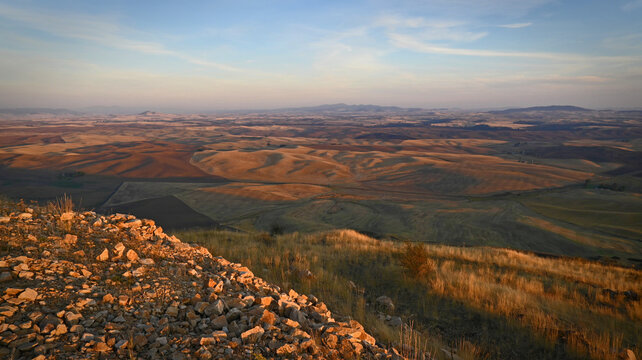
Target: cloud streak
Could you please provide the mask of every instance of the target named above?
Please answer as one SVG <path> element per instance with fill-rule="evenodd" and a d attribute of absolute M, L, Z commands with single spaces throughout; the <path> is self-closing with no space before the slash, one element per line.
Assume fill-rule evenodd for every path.
<path fill-rule="evenodd" d="M 183 53 L 168 49 L 162 44 L 155 42 L 143 41 L 134 39 L 130 36 L 123 35 L 123 33 L 136 34 L 134 30 L 124 28 L 116 23 L 112 23 L 100 18 L 85 15 L 59 14 L 42 13 L 33 11 L 28 11 L 0 4 L 0 17 L 19 22 L 27 27 L 59 37 L 81 40 L 112 48 L 132 51 L 145 54 L 169 56 L 183 60 L 195 65 L 204 66 L 228 72 L 238 72 L 243 70 L 236 67 L 212 61 L 197 58 Z"/>
<path fill-rule="evenodd" d="M 622 62 L 626 63 L 637 62 L 641 60 L 639 57 L 619 56 L 588 56 L 576 54 L 536 52 L 504 51 L 477 49 L 456 48 L 436 45 L 423 42 L 410 36 L 396 33 L 387 34 L 391 42 L 395 47 L 422 53 L 463 56 L 480 57 L 494 57 L 536 59 L 563 62 Z"/>
<path fill-rule="evenodd" d="M 426 19 L 422 17 L 404 17 L 387 15 L 379 18 L 375 21 L 373 27 L 382 27 L 389 31 L 406 32 L 412 32 L 426 41 L 443 41 L 472 42 L 488 36 L 488 32 L 472 31 L 466 30 L 466 22 L 454 20 L 436 20 Z"/>
<path fill-rule="evenodd" d="M 532 22 L 528 22 L 524 23 L 517 23 L 500 25 L 497 27 L 512 29 L 517 29 L 522 28 L 529 27 L 533 25 Z"/>
<path fill-rule="evenodd" d="M 634 0 L 636 1 L 631 1 L 623 5 L 622 8 L 625 11 L 630 11 L 642 8 L 642 0 Z"/>

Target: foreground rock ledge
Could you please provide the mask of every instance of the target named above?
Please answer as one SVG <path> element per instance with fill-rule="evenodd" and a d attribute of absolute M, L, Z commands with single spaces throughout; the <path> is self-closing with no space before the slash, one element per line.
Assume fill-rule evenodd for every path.
<path fill-rule="evenodd" d="M 150 220 L 141 220 L 129 215 L 100 216 L 93 212 L 53 214 L 42 208 L 3 204 L 0 213 L 0 358 L 29 359 L 139 358 L 148 359 L 211 359 L 228 358 L 257 359 L 265 358 L 334 359 L 352 358 L 371 359 L 400 359 L 395 350 L 385 350 L 355 321 L 336 321 L 323 302 L 313 296 L 301 295 L 292 290 L 287 293 L 257 277 L 247 268 L 212 255 L 203 247 L 184 243 L 166 234 Z"/>

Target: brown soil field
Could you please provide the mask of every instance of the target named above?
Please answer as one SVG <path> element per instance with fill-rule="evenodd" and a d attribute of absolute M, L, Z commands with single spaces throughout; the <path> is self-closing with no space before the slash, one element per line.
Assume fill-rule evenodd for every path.
<path fill-rule="evenodd" d="M 314 146 L 302 146 L 272 150 L 242 151 L 238 150 L 214 152 L 199 155 L 199 159 L 192 159 L 194 164 L 208 173 L 240 181 L 294 182 L 323 185 L 360 182 L 367 181 L 382 184 L 373 186 L 378 188 L 382 185 L 400 187 L 416 191 L 426 191 L 422 184 L 453 181 L 460 182 L 462 176 L 472 179 L 446 192 L 474 195 L 507 191 L 520 191 L 561 186 L 589 178 L 594 174 L 536 164 L 527 164 L 503 159 L 496 156 L 459 153 L 455 150 L 442 152 L 407 150 L 391 151 L 392 147 L 345 145 L 321 145 Z M 431 167 L 440 171 L 430 173 Z"/>
<path fill-rule="evenodd" d="M 135 142 L 131 143 L 97 145 L 68 149 L 66 144 L 43 145 L 42 147 L 51 147 L 62 145 L 54 155 L 48 152 L 32 153 L 38 151 L 31 146 L 29 153 L 18 153 L 4 152 L 0 153 L 0 162 L 8 166 L 35 169 L 52 169 L 82 171 L 90 174 L 115 175 L 130 178 L 159 178 L 182 177 L 204 177 L 211 176 L 188 163 L 196 147 L 179 144 L 163 142 Z"/>
<path fill-rule="evenodd" d="M 58 135 L 20 135 L 17 134 L 13 135 L 0 135 L 0 148 L 4 148 L 13 146 L 38 143 L 43 144 L 61 143 L 65 141 Z"/>
<path fill-rule="evenodd" d="M 352 177 L 348 167 L 332 159 L 331 155 L 335 155 L 339 152 L 328 153 L 324 155 L 310 154 L 308 148 L 300 147 L 296 149 L 245 151 L 236 150 L 220 152 L 216 152 L 194 163 L 197 167 L 210 174 L 236 180 L 249 181 L 292 182 L 326 185 L 329 179 L 335 182 L 350 182 Z"/>

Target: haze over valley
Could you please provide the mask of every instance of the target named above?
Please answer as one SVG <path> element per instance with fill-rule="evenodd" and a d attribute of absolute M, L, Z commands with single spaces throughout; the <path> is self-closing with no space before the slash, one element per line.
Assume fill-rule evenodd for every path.
<path fill-rule="evenodd" d="M 639 359 L 642 355 L 642 33 L 641 1 L 451 0 L 385 2 L 373 0 L 307 2 L 111 2 L 43 1 L 10 3 L 0 2 L 0 358 L 45 360 L 58 358 L 203 359 Z"/>

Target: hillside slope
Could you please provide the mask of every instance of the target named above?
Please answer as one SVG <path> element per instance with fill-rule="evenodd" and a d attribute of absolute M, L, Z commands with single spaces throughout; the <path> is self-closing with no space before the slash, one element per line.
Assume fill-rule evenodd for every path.
<path fill-rule="evenodd" d="M 301 295 L 292 290 L 287 293 L 257 277 L 246 267 L 212 255 L 204 247 L 188 244 L 166 234 L 151 221 L 120 214 L 105 217 L 92 212 L 76 213 L 62 210 L 61 206 L 39 207 L 0 201 L 0 358 L 26 359 L 115 357 L 184 359 L 237 358 L 257 359 L 272 358 L 356 358 L 369 359 L 400 358 L 395 351 L 381 348 L 357 321 L 335 321 L 325 304 L 313 296 Z"/>

